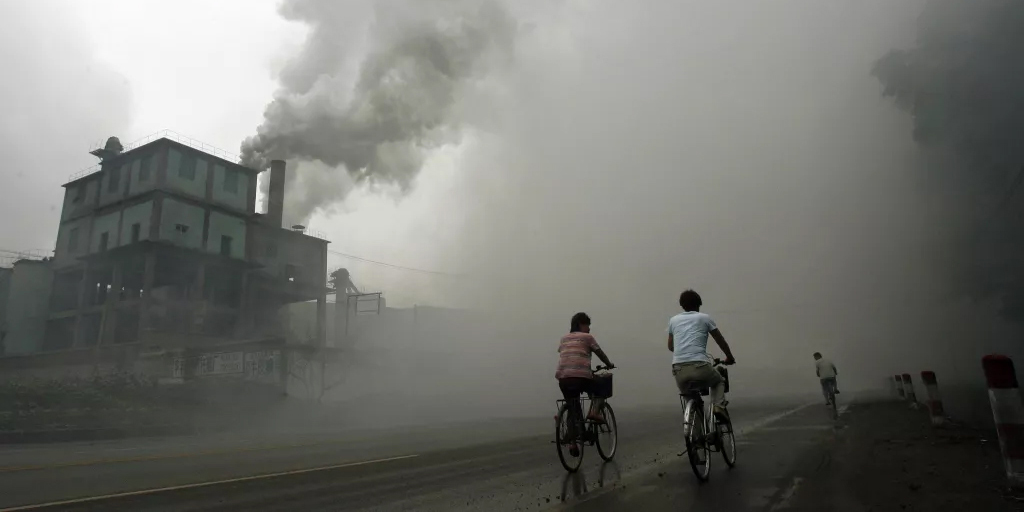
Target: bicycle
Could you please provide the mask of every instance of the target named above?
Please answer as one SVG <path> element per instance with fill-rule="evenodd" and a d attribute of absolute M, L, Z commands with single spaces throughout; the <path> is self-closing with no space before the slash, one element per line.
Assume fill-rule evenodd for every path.
<path fill-rule="evenodd" d="M 696 387 L 692 387 L 679 395 L 683 410 L 684 424 L 684 436 L 688 458 L 694 473 L 700 482 L 708 481 L 710 474 L 710 460 L 712 451 L 721 452 L 728 467 L 733 468 L 736 463 L 736 449 L 733 425 L 727 411 L 725 417 L 721 418 L 713 412 L 711 404 L 705 404 L 702 397 L 710 394 L 710 387 Z M 728 373 L 721 368 L 722 360 L 715 359 L 713 365 L 714 369 L 721 372 L 726 381 L 726 391 L 728 391 Z"/>
<path fill-rule="evenodd" d="M 564 399 L 556 400 L 557 410 L 555 440 L 560 461 L 564 468 L 571 473 L 577 472 L 583 461 L 584 447 L 596 445 L 601 458 L 606 461 L 611 461 L 617 449 L 617 424 L 613 410 L 606 400 L 612 396 L 612 375 L 607 367 L 597 366 L 594 372 L 593 396 L 606 399 L 598 412 L 605 418 L 603 423 L 596 422 L 585 417 L 583 405 L 589 407 L 591 398 L 580 397 L 567 403 Z M 576 448 L 574 455 L 572 448 L 574 444 Z"/>

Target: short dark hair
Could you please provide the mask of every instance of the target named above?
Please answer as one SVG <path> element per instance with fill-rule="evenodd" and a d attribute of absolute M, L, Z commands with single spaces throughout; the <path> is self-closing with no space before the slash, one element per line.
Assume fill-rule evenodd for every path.
<path fill-rule="evenodd" d="M 591 319 L 586 313 L 582 312 L 578 312 L 572 317 L 571 321 L 570 332 L 580 332 L 580 326 L 584 324 L 588 325 L 591 324 Z"/>
<path fill-rule="evenodd" d="M 820 352 L 816 352 L 812 355 L 816 358 L 818 358 L 822 357 L 822 354 Z"/>
<path fill-rule="evenodd" d="M 679 298 L 679 303 L 683 310 L 689 312 L 698 310 L 702 305 L 702 300 L 699 294 L 692 289 L 688 289 L 681 294 Z"/>

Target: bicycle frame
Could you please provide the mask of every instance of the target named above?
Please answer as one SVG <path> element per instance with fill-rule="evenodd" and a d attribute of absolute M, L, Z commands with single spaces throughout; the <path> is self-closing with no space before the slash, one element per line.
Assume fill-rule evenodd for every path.
<path fill-rule="evenodd" d="M 710 435 L 714 433 L 715 419 L 711 410 L 710 403 L 705 403 L 699 395 L 691 397 L 680 395 L 680 399 L 683 410 L 684 432 L 684 437 L 688 438 L 690 434 L 689 430 L 692 416 L 696 407 L 700 407 L 702 411 L 706 435 Z"/>

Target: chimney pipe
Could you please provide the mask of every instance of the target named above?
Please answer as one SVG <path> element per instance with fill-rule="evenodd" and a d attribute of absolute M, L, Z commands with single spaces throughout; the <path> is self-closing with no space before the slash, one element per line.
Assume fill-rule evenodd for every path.
<path fill-rule="evenodd" d="M 282 160 L 272 160 L 270 164 L 270 178 L 267 213 L 267 223 L 276 228 L 281 228 L 283 224 L 283 211 L 286 169 L 286 163 Z"/>

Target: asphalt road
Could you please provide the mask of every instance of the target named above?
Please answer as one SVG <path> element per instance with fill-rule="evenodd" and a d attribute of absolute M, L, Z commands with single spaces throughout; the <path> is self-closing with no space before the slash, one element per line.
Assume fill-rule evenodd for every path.
<path fill-rule="evenodd" d="M 241 437 L 227 436 L 0 448 L 0 510 L 264 511 L 281 510 L 445 510 L 534 510 L 587 504 L 587 510 L 622 510 L 625 503 L 640 505 L 668 494 L 691 504 L 691 510 L 745 510 L 725 505 L 742 504 L 758 511 L 783 499 L 793 470 L 813 470 L 813 447 L 834 428 L 820 406 L 801 407 L 802 402 L 782 401 L 772 404 L 734 400 L 730 408 L 738 431 L 740 467 L 727 473 L 719 460 L 710 485 L 698 486 L 681 456 L 679 408 L 617 410 L 620 434 L 616 461 L 603 464 L 592 449 L 580 473 L 570 476 L 560 467 L 552 440 L 554 423 L 551 417 L 391 430 L 296 436 L 273 435 Z M 718 479 L 728 479 L 727 485 L 714 485 Z"/>

